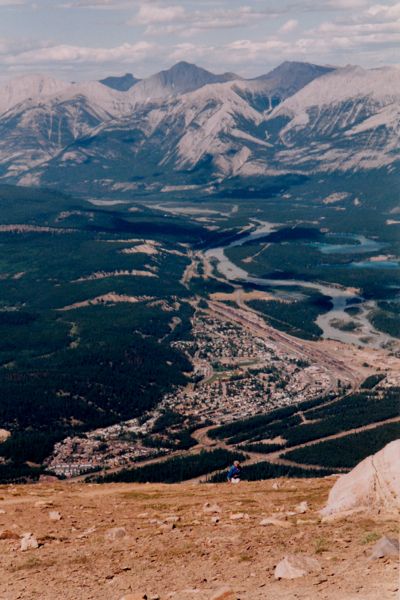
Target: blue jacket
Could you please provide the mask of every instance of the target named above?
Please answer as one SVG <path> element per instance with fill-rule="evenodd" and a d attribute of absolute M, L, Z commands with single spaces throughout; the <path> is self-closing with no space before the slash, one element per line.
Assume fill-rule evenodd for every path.
<path fill-rule="evenodd" d="M 229 470 L 227 477 L 228 480 L 232 480 L 231 479 L 236 477 L 240 474 L 240 470 L 237 466 L 233 465 Z"/>

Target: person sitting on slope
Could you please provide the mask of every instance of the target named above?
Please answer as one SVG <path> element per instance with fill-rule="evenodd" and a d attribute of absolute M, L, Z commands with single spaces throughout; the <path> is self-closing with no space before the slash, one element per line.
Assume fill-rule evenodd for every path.
<path fill-rule="evenodd" d="M 230 468 L 227 477 L 227 481 L 230 483 L 235 484 L 240 482 L 240 474 L 241 470 L 239 461 L 236 460 Z"/>

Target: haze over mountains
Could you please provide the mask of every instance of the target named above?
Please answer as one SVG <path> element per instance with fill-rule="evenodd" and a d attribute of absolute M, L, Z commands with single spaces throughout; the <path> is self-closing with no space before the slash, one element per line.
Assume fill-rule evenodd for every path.
<path fill-rule="evenodd" d="M 249 178 L 288 173 L 342 172 L 381 168 L 394 169 L 399 159 L 400 69 L 392 66 L 369 70 L 351 66 L 337 69 L 304 63 L 286 62 L 267 74 L 249 81 L 231 73 L 216 75 L 189 63 L 181 62 L 171 68 L 139 81 L 131 75 L 106 78 L 101 81 L 70 84 L 43 75 L 35 75 L 16 78 L 0 89 L 0 181 L 27 185 L 44 185 L 106 193 L 150 186 L 155 189 L 168 185 L 192 185 L 224 180 L 231 177 Z"/>

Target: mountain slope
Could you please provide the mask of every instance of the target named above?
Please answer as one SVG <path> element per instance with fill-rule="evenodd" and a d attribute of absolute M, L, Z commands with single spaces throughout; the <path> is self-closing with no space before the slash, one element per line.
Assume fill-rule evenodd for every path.
<path fill-rule="evenodd" d="M 35 81 L 33 88 L 38 94 L 16 104 L 0 117 L 0 178 L 13 183 L 54 185 L 102 193 L 135 189 L 137 179 L 159 189 L 164 185 L 184 185 L 237 176 L 244 178 L 291 172 L 342 171 L 385 167 L 390 168 L 399 160 L 400 114 L 400 70 L 394 67 L 369 70 L 353 67 L 334 69 L 299 63 L 285 63 L 267 75 L 254 80 L 232 79 L 233 75 L 214 75 L 189 63 L 179 63 L 170 69 L 140 82 L 124 93 L 97 82 L 65 85 L 51 82 L 41 85 Z M 8 103 L 27 94 L 23 85 L 24 93 L 7 95 Z"/>
<path fill-rule="evenodd" d="M 72 485 L 54 482 L 23 486 L 3 486 L 0 507 L 6 512 L 2 517 L 2 526 L 11 539 L 2 540 L 2 568 L 5 575 L 0 580 L 0 595 L 4 598 L 28 598 L 35 595 L 42 600 L 92 598 L 99 600 L 130 598 L 173 598 L 177 600 L 209 600 L 217 598 L 251 600 L 290 600 L 294 598 L 338 600 L 361 598 L 365 600 L 395 600 L 398 586 L 398 567 L 396 557 L 367 561 L 377 537 L 373 532 L 394 532 L 398 528 L 396 521 L 363 513 L 339 522 L 321 521 L 318 511 L 323 505 L 333 482 L 332 478 L 281 480 L 248 483 L 243 481 L 233 488 L 226 483 L 218 485 L 103 484 L 90 487 L 78 482 Z M 274 576 L 275 567 L 286 555 L 294 552 L 316 559 L 320 565 L 320 570 L 294 580 L 277 580 Z M 40 544 L 40 548 L 21 553 L 18 535 L 30 531 Z M 49 519 L 49 511 L 58 511 L 62 518 L 58 521 Z M 308 508 L 306 514 L 296 514 L 301 503 Z M 259 525 L 267 517 L 273 517 L 270 525 Z"/>
<path fill-rule="evenodd" d="M 321 170 L 347 170 L 361 168 L 374 168 L 389 165 L 399 159 L 400 115 L 400 69 L 396 67 L 367 70 L 357 67 L 348 67 L 320 77 L 286 100 L 267 117 L 267 129 L 269 133 L 269 140 L 277 148 L 276 161 L 284 165 L 295 165 L 304 169 Z"/>
<path fill-rule="evenodd" d="M 275 94 L 275 106 L 286 98 L 293 95 L 312 81 L 335 70 L 335 67 L 320 66 L 315 64 L 289 61 L 286 61 L 267 74 L 257 77 L 254 81 L 260 81 L 268 85 L 269 89 Z"/>
<path fill-rule="evenodd" d="M 52 184 L 60 175 L 60 170 L 66 166 L 73 166 L 73 177 L 87 181 L 90 186 L 100 185 L 99 191 L 105 191 L 101 186 L 109 186 L 113 189 L 133 188 L 129 181 L 132 177 L 155 178 L 165 183 L 205 182 L 214 177 L 225 177 L 239 174 L 242 167 L 246 164 L 253 152 L 269 146 L 258 129 L 264 120 L 263 113 L 252 106 L 248 99 L 253 95 L 259 97 L 262 85 L 258 82 L 248 82 L 246 89 L 247 100 L 243 97 L 244 81 L 238 88 L 235 81 L 227 83 L 206 85 L 196 91 L 161 101 L 137 105 L 133 113 L 123 119 L 113 119 L 98 127 L 84 139 L 78 139 L 37 172 L 28 176 L 40 179 L 41 183 Z M 105 168 L 108 172 L 107 181 L 103 177 Z"/>
<path fill-rule="evenodd" d="M 8 110 L 0 120 L 0 175 L 13 178 L 49 160 L 76 140 L 87 135 L 100 125 L 114 118 L 120 118 L 132 112 L 133 107 L 127 95 L 113 90 L 97 82 L 90 82 L 81 84 L 70 84 L 55 93 L 39 98 L 30 98 Z M 32 182 L 36 183 L 37 179 L 33 177 Z M 30 182 L 29 178 L 21 183 Z"/>
<path fill-rule="evenodd" d="M 100 83 L 118 91 L 127 91 L 141 80 L 135 77 L 130 73 L 126 73 L 125 75 L 119 76 L 110 76 L 101 80 L 100 79 Z"/>
<path fill-rule="evenodd" d="M 61 92 L 69 87 L 70 84 L 45 75 L 36 74 L 32 75 L 28 75 L 15 78 L 10 81 L 4 86 L 0 87 L 0 116 L 16 105 L 29 99 L 32 101 L 39 101 L 44 97 Z"/>
<path fill-rule="evenodd" d="M 151 100 L 164 98 L 190 92 L 200 88 L 205 85 L 213 83 L 219 83 L 239 78 L 236 75 L 229 73 L 218 75 L 212 73 L 195 65 L 183 61 L 178 63 L 168 70 L 162 71 L 150 77 L 139 82 L 131 91 L 131 96 L 134 101 L 138 103 L 146 102 Z"/>

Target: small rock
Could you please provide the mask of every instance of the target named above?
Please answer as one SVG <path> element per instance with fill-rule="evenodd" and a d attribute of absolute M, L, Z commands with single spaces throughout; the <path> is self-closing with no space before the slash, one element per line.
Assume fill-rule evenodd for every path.
<path fill-rule="evenodd" d="M 221 507 L 217 504 L 211 504 L 207 502 L 206 502 L 203 507 L 203 512 L 208 513 L 221 513 L 222 511 Z"/>
<path fill-rule="evenodd" d="M 249 519 L 249 515 L 245 513 L 235 513 L 230 515 L 230 519 L 233 520 Z"/>
<path fill-rule="evenodd" d="M 177 516 L 172 516 L 165 518 L 165 521 L 171 523 L 175 523 L 181 521 L 181 517 Z"/>
<path fill-rule="evenodd" d="M 9 530 L 4 530 L 0 531 L 0 540 L 12 540 L 19 539 L 20 537 L 16 532 Z"/>
<path fill-rule="evenodd" d="M 144 512 L 140 513 L 136 516 L 139 518 L 146 518 L 150 515 L 149 514 L 148 512 Z"/>
<path fill-rule="evenodd" d="M 0 509 L 0 516 L 2 514 L 6 514 L 6 511 L 2 509 Z"/>
<path fill-rule="evenodd" d="M 300 503 L 295 507 L 296 514 L 302 514 L 306 513 L 309 507 L 308 506 L 308 502 L 306 501 L 304 501 Z"/>
<path fill-rule="evenodd" d="M 310 524 L 317 524 L 319 521 L 315 519 L 297 519 L 296 522 L 297 525 Z"/>
<path fill-rule="evenodd" d="M 24 552 L 30 549 L 37 549 L 39 546 L 37 539 L 34 537 L 32 533 L 24 533 L 22 537 L 20 546 L 20 550 Z"/>
<path fill-rule="evenodd" d="M 278 482 L 274 482 L 272 485 L 272 489 L 275 490 L 279 490 L 280 488 L 280 484 Z"/>
<path fill-rule="evenodd" d="M 96 527 L 92 527 L 86 530 L 77 536 L 77 539 L 82 539 L 88 537 L 88 536 L 96 531 Z"/>
<path fill-rule="evenodd" d="M 115 540 L 124 538 L 127 535 L 126 530 L 124 527 L 118 527 L 107 530 L 105 534 L 105 537 L 110 540 Z"/>
<path fill-rule="evenodd" d="M 160 530 L 161 529 L 165 531 L 171 531 L 175 529 L 176 527 L 175 523 L 164 523 L 160 526 Z"/>
<path fill-rule="evenodd" d="M 230 587 L 226 586 L 221 588 L 217 591 L 214 594 L 211 598 L 211 600 L 235 600 L 238 598 L 237 597 L 234 593 Z"/>
<path fill-rule="evenodd" d="M 36 502 L 35 501 L 34 507 L 37 508 L 49 508 L 54 505 L 52 501 L 45 501 L 41 500 Z"/>
<path fill-rule="evenodd" d="M 311 573 L 320 573 L 321 567 L 318 560 L 304 555 L 287 555 L 284 559 L 279 562 L 275 569 L 274 575 L 276 579 L 293 579 L 305 576 Z"/>
<path fill-rule="evenodd" d="M 49 514 L 49 519 L 52 521 L 60 521 L 62 518 L 61 514 L 57 511 L 50 511 Z"/>
<path fill-rule="evenodd" d="M 143 593 L 129 593 L 120 598 L 120 600 L 149 600 L 147 595 Z"/>
<path fill-rule="evenodd" d="M 378 540 L 374 546 L 373 545 L 371 556 L 370 554 L 370 559 L 376 559 L 393 556 L 398 557 L 400 548 L 398 539 L 394 538 L 390 538 L 386 536 L 384 536 Z"/>
<path fill-rule="evenodd" d="M 213 516 L 211 517 L 211 521 L 214 525 L 215 524 L 219 523 L 220 519 L 218 516 Z"/>
<path fill-rule="evenodd" d="M 292 524 L 288 521 L 277 519 L 273 517 L 267 517 L 269 518 L 264 518 L 260 523 L 261 526 L 265 526 L 272 525 L 279 527 L 289 529 L 287 528 L 291 528 Z"/>

